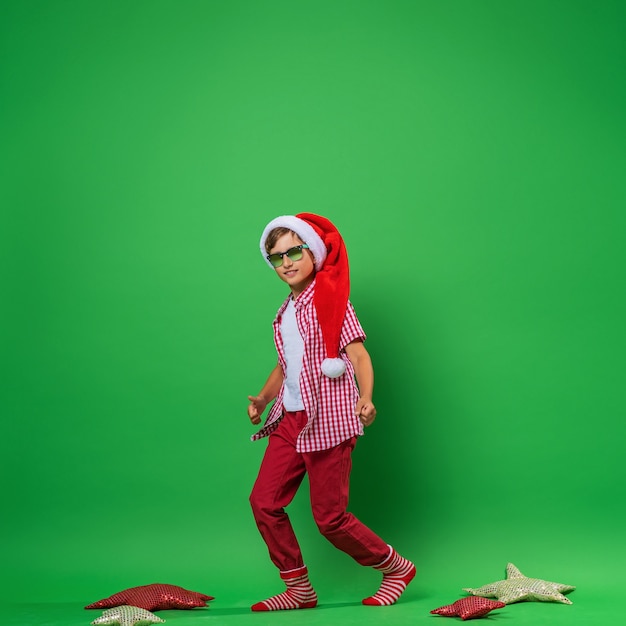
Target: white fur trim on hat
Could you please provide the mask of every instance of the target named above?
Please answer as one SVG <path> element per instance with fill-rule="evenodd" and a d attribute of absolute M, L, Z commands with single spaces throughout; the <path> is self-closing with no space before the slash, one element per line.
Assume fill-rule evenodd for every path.
<path fill-rule="evenodd" d="M 326 246 L 321 238 L 312 226 L 304 220 L 291 215 L 280 216 L 272 220 L 265 228 L 260 240 L 260 249 L 263 257 L 267 264 L 273 269 L 275 269 L 268 260 L 265 245 L 268 235 L 273 229 L 281 227 L 288 228 L 297 234 L 303 242 L 307 244 L 315 260 L 315 267 L 318 272 L 321 269 L 326 258 L 327 254 Z"/>

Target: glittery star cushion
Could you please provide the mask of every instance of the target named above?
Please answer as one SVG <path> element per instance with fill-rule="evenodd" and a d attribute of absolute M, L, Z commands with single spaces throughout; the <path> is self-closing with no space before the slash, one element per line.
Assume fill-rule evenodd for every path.
<path fill-rule="evenodd" d="M 172 609 L 188 609 L 207 606 L 207 601 L 214 600 L 212 596 L 193 591 L 190 591 L 175 585 L 155 583 L 153 584 L 126 589 L 111 596 L 88 605 L 85 609 L 101 609 L 125 605 L 130 605 L 150 611 Z"/>
<path fill-rule="evenodd" d="M 147 626 L 152 624 L 165 623 L 165 621 L 152 613 L 139 607 L 125 605 L 105 610 L 102 616 L 91 622 L 92 626 Z"/>
<path fill-rule="evenodd" d="M 561 584 L 525 576 L 511 562 L 507 566 L 507 579 L 494 582 L 476 589 L 467 588 L 463 590 L 476 596 L 495 597 L 500 601 L 508 604 L 523 600 L 536 601 L 553 601 L 568 604 L 573 603 L 562 594 L 575 590 L 574 586 Z"/>
<path fill-rule="evenodd" d="M 456 601 L 452 604 L 441 607 L 431 611 L 429 613 L 444 616 L 459 616 L 463 620 L 477 618 L 485 616 L 492 610 L 502 608 L 506 606 L 503 602 L 492 600 L 483 597 L 471 596 Z"/>

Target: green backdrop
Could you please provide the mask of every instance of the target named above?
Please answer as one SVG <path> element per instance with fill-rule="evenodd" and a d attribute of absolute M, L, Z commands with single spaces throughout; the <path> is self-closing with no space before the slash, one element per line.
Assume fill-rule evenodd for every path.
<path fill-rule="evenodd" d="M 81 606 L 127 587 L 162 581 L 217 596 L 209 611 L 170 612 L 167 621 L 185 625 L 216 617 L 228 625 L 251 618 L 248 606 L 281 588 L 250 514 L 247 499 L 265 444 L 251 443 L 245 396 L 258 391 L 275 361 L 270 322 L 287 292 L 260 258 L 257 241 L 265 224 L 276 215 L 310 210 L 329 216 L 344 234 L 351 261 L 352 296 L 375 365 L 378 418 L 355 451 L 351 510 L 418 565 L 419 575 L 400 603 L 383 616 L 394 625 L 429 619 L 428 610 L 460 598 L 461 589 L 500 579 L 509 560 L 530 576 L 576 585 L 572 605 L 514 604 L 492 618 L 531 623 L 612 623 L 624 585 L 624 367 L 626 298 L 624 288 L 626 90 L 624 34 L 626 7 L 621 1 L 283 1 L 5 0 L 0 7 L 0 181 L 2 562 L 0 586 L 4 601 L 18 602 L 13 623 L 86 624 L 98 615 Z M 303 488 L 291 510 L 323 609 L 298 615 L 308 623 L 381 621 L 381 613 L 353 604 L 375 589 L 379 577 L 332 548 L 314 529 Z M 287 623 L 294 615 L 254 616 L 258 623 Z"/>

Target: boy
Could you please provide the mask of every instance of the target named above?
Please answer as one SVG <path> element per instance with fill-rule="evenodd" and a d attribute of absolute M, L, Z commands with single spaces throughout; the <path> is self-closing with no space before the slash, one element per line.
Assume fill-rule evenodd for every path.
<path fill-rule="evenodd" d="M 381 606 L 394 604 L 415 575 L 415 567 L 347 511 L 351 457 L 357 438 L 375 420 L 376 410 L 372 402 L 373 372 L 370 356 L 363 345 L 365 336 L 349 300 L 349 266 L 344 242 L 334 225 L 326 218 L 308 213 L 275 218 L 265 227 L 260 244 L 262 254 L 281 280 L 289 286 L 291 293 L 279 310 L 273 324 L 278 361 L 258 395 L 249 397 L 248 416 L 253 424 L 258 424 L 269 402 L 275 399 L 264 426 L 252 439 L 256 440 L 269 435 L 269 441 L 250 499 L 256 523 L 287 590 L 252 606 L 253 611 L 311 608 L 317 605 L 317 596 L 311 585 L 298 543 L 284 508 L 291 502 L 304 476 L 308 472 L 313 517 L 320 531 L 331 543 L 365 566 L 372 566 L 384 575 L 379 591 L 362 601 L 364 605 Z"/>

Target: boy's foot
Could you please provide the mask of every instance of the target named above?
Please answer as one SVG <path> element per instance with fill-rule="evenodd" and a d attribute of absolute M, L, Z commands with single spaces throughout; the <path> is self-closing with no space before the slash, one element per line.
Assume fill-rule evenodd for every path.
<path fill-rule="evenodd" d="M 414 564 L 408 560 L 402 557 L 391 547 L 391 554 L 381 564 L 373 567 L 383 573 L 383 579 L 379 590 L 373 595 L 362 600 L 363 605 L 376 606 L 386 606 L 394 604 L 400 597 L 416 574 L 416 569 Z"/>
<path fill-rule="evenodd" d="M 286 572 L 280 572 L 281 577 L 287 586 L 287 590 L 282 593 L 255 604 L 251 608 L 252 611 L 265 611 L 297 609 L 312 608 L 317 605 L 317 596 L 309 581 L 307 568 L 304 566 L 300 568 Z"/>

